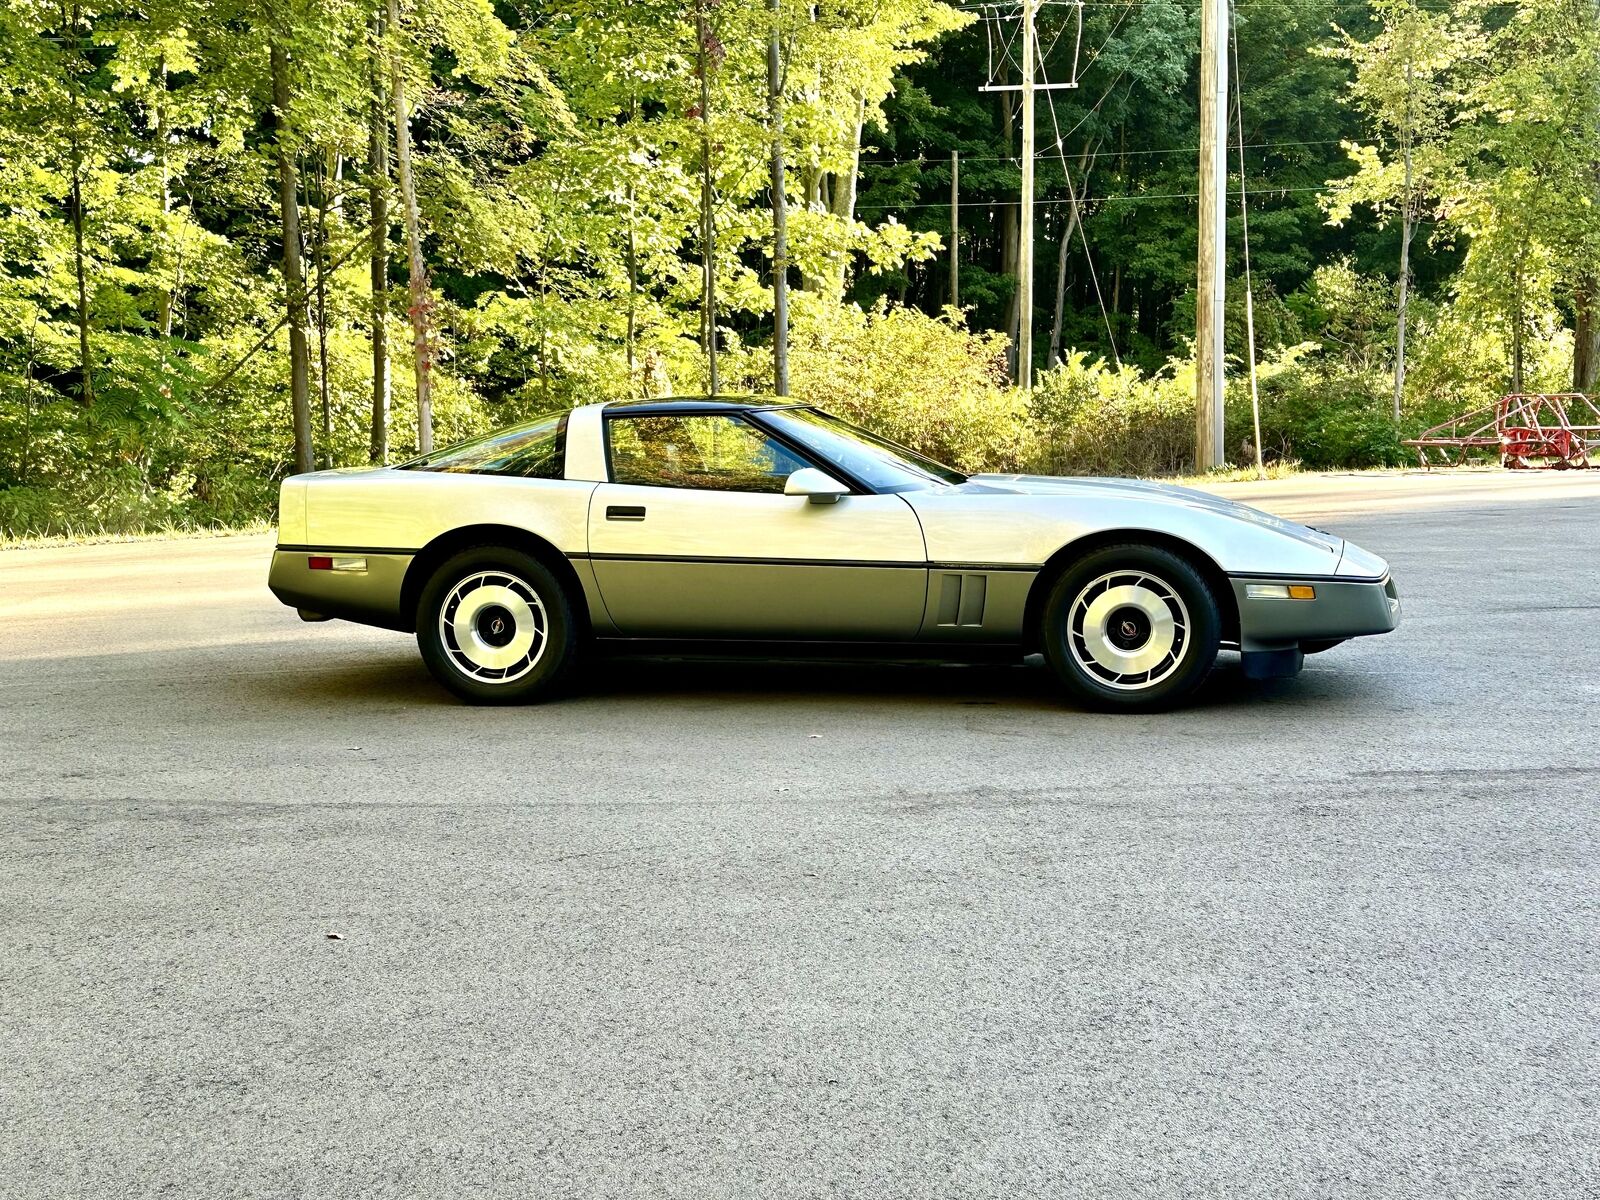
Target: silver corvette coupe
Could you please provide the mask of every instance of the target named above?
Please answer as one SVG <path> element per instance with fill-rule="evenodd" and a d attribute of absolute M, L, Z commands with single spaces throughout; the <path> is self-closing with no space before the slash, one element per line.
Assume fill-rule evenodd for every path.
<path fill-rule="evenodd" d="M 904 655 L 912 645 L 944 655 L 1040 652 L 1077 699 L 1104 709 L 1150 709 L 1175 705 L 1196 691 L 1224 647 L 1239 651 L 1250 678 L 1294 675 L 1306 654 L 1397 626 L 1400 605 L 1386 562 L 1338 537 L 1186 488 L 1134 481 L 961 474 L 809 406 L 753 401 L 674 399 L 586 405 L 389 467 L 316 472 L 282 484 L 279 535 L 269 580 L 272 592 L 308 620 L 340 618 L 416 634 L 423 658 L 440 683 L 470 702 L 530 701 L 553 693 L 589 647 L 717 644 L 791 655 L 807 644 Z"/>

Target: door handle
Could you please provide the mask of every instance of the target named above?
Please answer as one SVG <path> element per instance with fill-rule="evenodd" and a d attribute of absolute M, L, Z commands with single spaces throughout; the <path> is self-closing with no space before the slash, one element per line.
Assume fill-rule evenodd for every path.
<path fill-rule="evenodd" d="M 606 519 L 616 521 L 644 521 L 646 514 L 645 506 L 621 505 L 608 505 L 606 509 Z"/>

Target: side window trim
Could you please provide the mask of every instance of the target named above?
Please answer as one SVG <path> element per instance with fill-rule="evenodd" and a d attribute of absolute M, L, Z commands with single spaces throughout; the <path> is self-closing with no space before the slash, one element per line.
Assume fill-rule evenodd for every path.
<path fill-rule="evenodd" d="M 453 446 L 394 465 L 393 469 L 469 475 L 482 475 L 508 479 L 553 480 L 564 480 L 570 410 L 555 417 L 555 428 L 551 431 L 552 451 L 544 463 L 544 470 L 534 475 L 522 470 L 510 470 L 479 465 L 464 467 L 451 465 L 451 454 L 509 432 L 505 430 Z"/>
<path fill-rule="evenodd" d="M 759 413 L 743 413 L 744 419 L 803 459 L 811 466 L 847 485 L 853 494 L 864 495 L 879 494 L 874 489 L 852 473 L 823 460 L 810 449 L 784 432 L 774 428 L 761 420 Z"/>
<path fill-rule="evenodd" d="M 540 478 L 565 479 L 567 448 L 568 428 L 571 410 L 561 414 L 557 424 L 555 449 L 551 463 L 551 473 Z"/>
<path fill-rule="evenodd" d="M 776 444 L 808 466 L 838 477 L 841 473 L 820 463 L 812 453 L 792 440 L 752 418 L 751 414 L 743 411 L 721 412 L 634 413 L 625 411 L 602 412 L 603 444 L 607 482 L 618 484 L 613 457 L 612 425 L 617 422 L 666 416 L 687 419 L 707 417 L 725 419 L 753 430 L 762 437 Z M 629 483 L 621 486 L 658 487 L 675 491 L 712 491 L 746 495 L 774 494 L 731 488 L 695 488 L 662 483 Z M 861 490 L 855 480 L 843 479 L 854 490 Z"/>

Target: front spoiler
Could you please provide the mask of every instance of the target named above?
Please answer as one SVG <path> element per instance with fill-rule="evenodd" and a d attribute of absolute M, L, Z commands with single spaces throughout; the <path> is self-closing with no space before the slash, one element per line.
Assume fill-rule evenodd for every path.
<path fill-rule="evenodd" d="M 1230 577 L 1240 619 L 1240 648 L 1243 653 L 1296 649 L 1303 643 L 1323 642 L 1390 632 L 1398 626 L 1401 613 L 1400 599 L 1391 576 L 1375 579 Z M 1315 590 L 1314 600 L 1251 597 L 1250 586 L 1263 585 L 1311 585 Z"/>

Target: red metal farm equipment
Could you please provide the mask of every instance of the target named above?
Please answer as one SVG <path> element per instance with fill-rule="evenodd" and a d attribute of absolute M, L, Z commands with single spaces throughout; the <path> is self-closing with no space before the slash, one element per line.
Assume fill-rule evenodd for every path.
<path fill-rule="evenodd" d="M 1591 467 L 1590 456 L 1600 450 L 1600 409 L 1593 398 L 1581 393 L 1537 394 L 1508 394 L 1493 404 L 1477 408 L 1433 427 L 1401 444 L 1417 449 L 1422 466 L 1464 464 L 1474 453 L 1495 452 L 1502 467 L 1567 469 Z"/>

